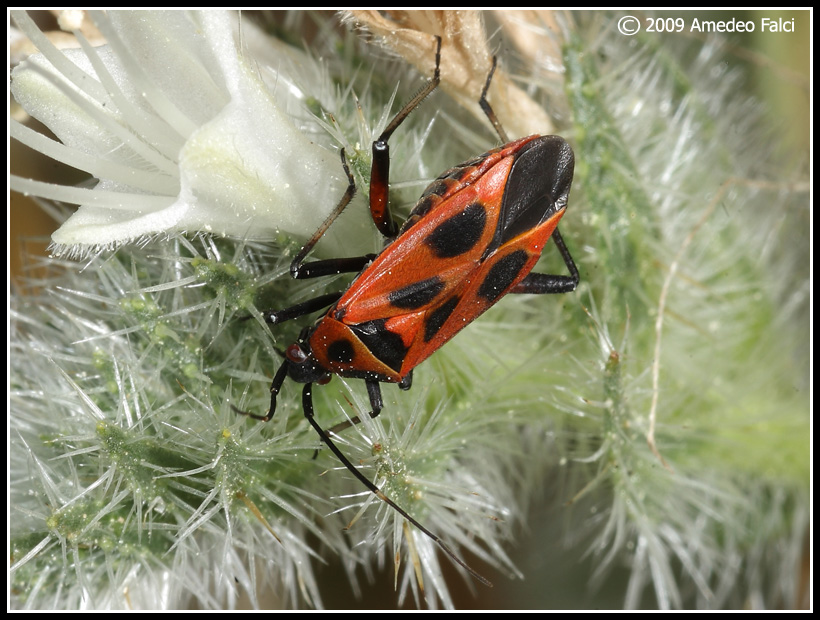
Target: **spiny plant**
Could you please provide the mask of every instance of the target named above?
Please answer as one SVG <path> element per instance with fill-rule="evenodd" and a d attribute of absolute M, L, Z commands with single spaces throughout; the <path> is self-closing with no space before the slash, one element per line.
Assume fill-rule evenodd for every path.
<path fill-rule="evenodd" d="M 443 12 L 351 12 L 343 30 L 331 16 L 297 13 L 259 29 L 255 15 L 109 11 L 72 26 L 80 49 L 61 49 L 23 13 L 13 15 L 18 30 L 40 49 L 12 72 L 12 95 L 22 108 L 49 127 L 59 142 L 12 120 L 11 138 L 97 178 L 94 188 L 14 177 L 12 189 L 41 197 L 61 221 L 43 276 L 21 278 L 10 301 L 10 435 L 9 506 L 12 606 L 19 608 L 323 607 L 326 581 L 341 581 L 358 597 L 377 572 L 392 571 L 399 606 L 457 607 L 452 573 L 432 543 L 364 489 L 319 442 L 302 417 L 298 388 L 285 384 L 274 419 L 264 424 L 236 415 L 230 406 L 265 411 L 270 377 L 304 322 L 268 328 L 260 319 L 264 309 L 286 307 L 347 283 L 290 280 L 289 261 L 337 202 L 347 183 L 336 151 L 344 147 L 360 193 L 318 252 L 325 256 L 357 255 L 381 249 L 365 207 L 371 141 L 432 70 L 433 34 L 442 36 L 442 90 L 410 117 L 391 141 L 391 198 L 404 214 L 438 173 L 491 147 L 495 138 L 476 105 L 494 51 L 501 63 L 489 97 L 510 134 L 559 133 L 574 145 L 577 173 L 562 230 L 578 259 L 582 285 L 561 300 L 511 295 L 418 368 L 410 393 L 385 388 L 385 413 L 371 421 L 367 394 L 357 383 L 337 379 L 315 392 L 316 410 L 326 427 L 358 415 L 363 421 L 335 439 L 351 460 L 401 506 L 488 574 L 500 591 L 510 575 L 538 584 L 537 599 L 480 597 L 482 607 L 795 607 L 809 511 L 808 302 L 808 191 L 805 161 L 779 148 L 759 102 L 747 93 L 743 67 L 725 39 L 617 34 L 614 14 L 486 14 Z M 529 555 L 516 561 L 509 550 L 529 531 Z M 559 271 L 560 260 L 547 251 L 543 271 Z M 59 202 L 83 205 L 70 218 Z M 334 557 L 339 575 L 321 566 Z"/>

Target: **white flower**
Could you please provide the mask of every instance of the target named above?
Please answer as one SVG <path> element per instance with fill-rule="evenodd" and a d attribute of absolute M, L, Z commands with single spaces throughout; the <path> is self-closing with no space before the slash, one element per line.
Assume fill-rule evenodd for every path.
<path fill-rule="evenodd" d="M 270 239 L 279 232 L 304 238 L 316 230 L 343 193 L 347 182 L 337 154 L 313 142 L 282 108 L 283 101 L 290 111 L 305 97 L 282 67 L 293 66 L 294 51 L 279 50 L 272 67 L 264 67 L 237 46 L 239 24 L 227 12 L 94 12 L 94 19 L 108 45 L 94 48 L 76 31 L 82 49 L 57 50 L 24 12 L 14 13 L 15 22 L 41 51 L 20 64 L 12 73 L 12 94 L 28 113 L 52 129 L 62 145 L 12 120 L 12 136 L 31 147 L 100 179 L 94 188 L 69 187 L 13 176 L 12 189 L 28 194 L 82 206 L 52 237 L 58 252 L 82 253 L 85 249 L 107 247 L 161 233 L 202 231 L 233 236 Z M 241 26 L 245 50 L 262 40 L 262 35 L 245 22 Z"/>

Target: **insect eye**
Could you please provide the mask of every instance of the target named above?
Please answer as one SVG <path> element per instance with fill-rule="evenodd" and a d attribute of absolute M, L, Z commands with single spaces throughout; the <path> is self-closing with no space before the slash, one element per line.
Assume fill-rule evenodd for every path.
<path fill-rule="evenodd" d="M 324 385 L 330 382 L 332 378 L 332 374 L 327 374 L 327 375 L 317 380 L 316 379 L 316 383 L 320 385 Z"/>
<path fill-rule="evenodd" d="M 292 344 L 286 349 L 285 354 L 286 358 L 293 363 L 300 364 L 304 362 L 308 358 L 308 354 L 297 344 Z"/>

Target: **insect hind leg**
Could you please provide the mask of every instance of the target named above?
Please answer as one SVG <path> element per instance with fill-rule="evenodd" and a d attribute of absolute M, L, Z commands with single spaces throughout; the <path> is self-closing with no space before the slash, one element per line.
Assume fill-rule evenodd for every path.
<path fill-rule="evenodd" d="M 491 69 L 488 75 L 478 103 L 487 117 L 492 124 L 502 143 L 508 143 L 509 139 L 507 133 L 503 128 L 495 113 L 487 99 L 487 94 L 494 74 L 497 66 L 497 57 L 493 56 Z"/>
<path fill-rule="evenodd" d="M 559 294 L 573 292 L 579 283 L 580 277 L 577 267 L 557 228 L 553 231 L 552 238 L 558 248 L 570 274 L 569 276 L 538 273 L 531 273 L 508 292 L 515 294 Z"/>

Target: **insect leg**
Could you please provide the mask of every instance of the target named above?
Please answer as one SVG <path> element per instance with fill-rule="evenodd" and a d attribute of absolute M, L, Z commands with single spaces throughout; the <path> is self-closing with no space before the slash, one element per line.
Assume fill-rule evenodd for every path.
<path fill-rule="evenodd" d="M 348 179 L 348 187 L 340 201 L 319 228 L 295 256 L 289 269 L 293 278 L 302 279 L 337 273 L 359 271 L 371 260 L 372 256 L 357 257 L 342 259 L 336 259 L 303 264 L 304 260 L 332 224 L 349 204 L 356 192 L 355 182 L 346 161 L 345 151 L 343 148 L 340 154 L 343 167 Z"/>
<path fill-rule="evenodd" d="M 271 399 L 269 411 L 266 415 L 262 416 L 245 411 L 239 409 L 232 404 L 231 407 L 235 413 L 247 416 L 253 419 L 265 422 L 269 421 L 274 415 L 276 407 L 276 398 L 287 376 L 289 361 L 286 359 L 278 369 L 273 379 L 270 387 Z"/>
<path fill-rule="evenodd" d="M 399 388 L 404 391 L 406 391 L 410 389 L 412 385 L 412 369 L 398 384 Z"/>
<path fill-rule="evenodd" d="M 398 234 L 398 226 L 391 216 L 388 203 L 389 193 L 389 171 L 390 161 L 388 140 L 392 134 L 414 109 L 418 107 L 423 100 L 433 92 L 440 82 L 440 62 L 441 38 L 436 36 L 437 42 L 435 68 L 433 77 L 429 80 L 426 86 L 421 90 L 398 112 L 379 137 L 372 145 L 372 161 L 370 187 L 370 208 L 375 225 L 384 236 L 392 238 Z"/>
<path fill-rule="evenodd" d="M 388 505 L 415 527 L 437 544 L 449 557 L 466 570 L 475 578 L 484 584 L 491 587 L 491 583 L 471 568 L 452 551 L 446 543 L 422 525 L 388 497 L 355 467 L 334 443 L 314 418 L 314 410 L 312 400 L 312 383 L 307 383 L 303 390 L 303 409 L 306 419 L 339 460 L 362 484 L 382 501 Z"/>
<path fill-rule="evenodd" d="M 508 292 L 517 294 L 556 294 L 572 292 L 577 286 L 580 278 L 578 270 L 557 228 L 552 232 L 552 237 L 571 275 L 554 275 L 538 273 L 530 273 L 518 284 Z"/>
<path fill-rule="evenodd" d="M 266 310 L 261 313 L 267 323 L 274 325 L 306 315 L 330 306 L 342 296 L 343 292 L 335 292 L 320 296 L 281 310 Z M 244 321 L 252 317 L 243 317 Z"/>
<path fill-rule="evenodd" d="M 553 231 L 552 236 L 570 273 L 570 276 L 553 275 L 536 273 L 530 273 L 517 285 L 508 292 L 513 293 L 548 294 L 568 293 L 575 290 L 580 279 L 578 270 L 557 228 Z M 497 57 L 494 56 L 491 69 L 488 75 L 479 100 L 480 106 L 492 124 L 503 143 L 507 143 L 509 139 L 506 133 L 487 99 L 487 95 L 497 64 Z"/>
<path fill-rule="evenodd" d="M 378 255 L 374 254 L 369 254 L 364 256 L 356 257 L 330 259 L 315 261 L 306 264 L 300 263 L 295 273 L 291 267 L 291 275 L 297 279 L 306 279 L 340 274 L 341 273 L 356 273 L 360 271 Z"/>
<path fill-rule="evenodd" d="M 374 380 L 365 380 L 366 385 L 371 407 L 370 417 L 374 418 L 378 416 L 383 407 L 383 403 L 380 386 L 379 382 Z"/>
<path fill-rule="evenodd" d="M 374 418 L 378 416 L 383 407 L 383 401 L 380 388 L 380 385 L 378 381 L 365 380 L 371 407 L 370 417 Z M 339 423 L 327 429 L 327 433 L 336 434 L 360 423 L 361 420 L 358 415 Z"/>
<path fill-rule="evenodd" d="M 506 132 L 501 125 L 494 111 L 486 98 L 491 82 L 494 73 L 497 65 L 497 57 L 493 56 L 492 66 L 487 78 L 478 103 L 492 124 L 500 138 L 502 143 L 506 144 L 509 140 Z"/>

